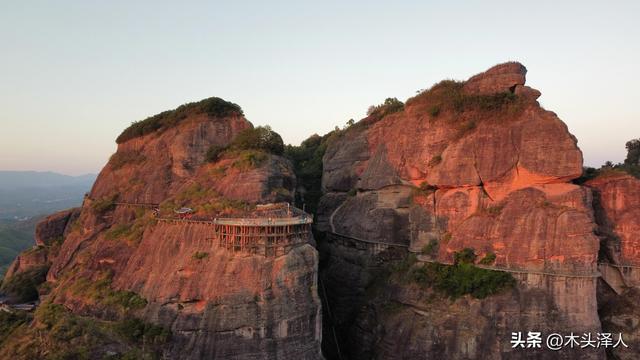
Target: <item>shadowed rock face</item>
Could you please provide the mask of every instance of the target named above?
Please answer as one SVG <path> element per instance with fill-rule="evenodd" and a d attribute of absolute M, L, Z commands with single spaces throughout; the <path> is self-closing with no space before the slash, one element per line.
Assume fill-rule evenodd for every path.
<path fill-rule="evenodd" d="M 79 215 L 80 209 L 78 208 L 71 209 L 58 212 L 49 216 L 37 224 L 35 231 L 35 241 L 37 246 L 44 246 L 51 245 L 51 242 L 64 236 L 69 230 L 69 225 L 75 221 Z"/>
<path fill-rule="evenodd" d="M 536 100 L 541 93 L 524 85 L 526 69 L 517 62 L 497 66 L 462 83 L 444 82 L 406 102 L 404 110 L 386 116 L 380 120 L 370 119 L 347 131 L 327 148 L 324 159 L 323 198 L 320 203 L 318 226 L 321 230 L 378 242 L 403 245 L 418 253 L 430 242 L 438 242 L 433 260 L 451 264 L 454 252 L 473 247 L 479 258 L 492 253 L 496 255 L 494 266 L 543 273 L 594 275 L 597 271 L 598 242 L 590 189 L 569 183 L 582 174 L 582 154 L 565 124 L 553 113 L 542 108 Z M 401 285 L 397 291 L 386 291 L 386 298 L 401 304 L 403 317 L 385 315 L 379 306 L 381 295 L 371 296 L 368 289 L 378 274 L 376 260 L 366 253 L 355 254 L 337 245 L 329 244 L 330 259 L 322 275 L 335 311 L 346 315 L 337 328 L 347 339 L 343 344 L 354 358 L 429 358 L 445 352 L 448 358 L 518 358 L 526 355 L 509 352 L 509 333 L 525 326 L 560 331 L 598 331 L 600 327 L 596 303 L 596 278 L 568 278 L 543 275 L 519 276 L 519 286 L 513 293 L 483 300 L 460 300 L 448 305 L 429 306 L 398 295 L 410 291 Z M 603 357 L 602 351 L 588 354 L 567 353 L 566 358 Z M 471 326 L 461 319 L 478 318 L 486 323 Z M 464 309 L 459 318 L 445 314 L 458 312 L 454 309 Z M 349 344 L 368 342 L 366 350 Z M 414 288 L 412 298 L 426 296 Z M 402 322 L 416 317 L 425 321 Z M 358 275 L 338 278 L 346 272 Z M 362 305 L 371 310 L 362 313 Z M 404 346 L 390 346 L 401 341 Z M 542 356 L 555 358 L 551 352 Z"/>
<path fill-rule="evenodd" d="M 110 199 L 124 203 L 161 203 L 161 210 L 172 214 L 175 206 L 192 206 L 203 211 L 208 209 L 223 216 L 245 211 L 252 205 L 277 201 L 291 201 L 296 182 L 291 164 L 283 157 L 265 154 L 253 163 L 230 153 L 214 163 L 205 163 L 205 154 L 210 145 L 227 146 L 239 132 L 252 126 L 245 118 L 235 115 L 223 118 L 214 118 L 195 113 L 172 128 L 123 142 L 100 174 L 90 194 L 78 212 L 54 214 L 38 226 L 38 239 L 48 250 L 51 239 L 65 235 L 59 251 L 47 254 L 51 267 L 47 277 L 53 289 L 43 300 L 61 304 L 74 313 L 108 320 L 121 318 L 123 314 L 88 291 L 78 290 L 106 280 L 111 291 L 132 291 L 147 301 L 146 306 L 125 313 L 172 330 L 171 342 L 166 345 L 165 354 L 174 359 L 320 359 L 321 322 L 320 303 L 316 290 L 318 255 L 311 245 L 305 244 L 275 258 L 246 254 L 234 254 L 216 245 L 212 225 L 157 222 L 150 208 L 123 205 L 98 207 Z"/>
<path fill-rule="evenodd" d="M 607 254 L 611 256 L 611 261 L 620 264 L 640 266 L 640 180 L 623 173 L 606 176 L 599 177 L 586 183 L 587 186 L 593 188 L 597 195 L 598 199 L 596 210 L 598 215 L 600 231 L 603 235 L 607 236 L 611 251 Z"/>
<path fill-rule="evenodd" d="M 621 295 L 614 293 L 604 281 L 599 284 L 598 293 L 598 301 L 603 330 L 607 332 L 618 333 L 623 333 L 625 341 L 629 348 L 619 347 L 610 351 L 611 358 L 622 359 L 634 359 L 638 357 L 637 350 L 640 346 L 640 308 L 637 301 L 640 290 L 640 270 L 638 266 L 640 262 L 640 180 L 625 173 L 613 172 L 588 181 L 585 185 L 593 189 L 595 199 L 594 204 L 598 226 L 598 232 L 601 238 L 601 261 L 617 265 L 612 271 L 618 271 L 628 287 Z"/>

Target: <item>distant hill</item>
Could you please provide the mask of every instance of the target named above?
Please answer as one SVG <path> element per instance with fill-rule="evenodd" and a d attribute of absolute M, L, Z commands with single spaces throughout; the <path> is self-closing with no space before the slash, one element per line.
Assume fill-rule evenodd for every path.
<path fill-rule="evenodd" d="M 7 268 L 18 254 L 34 244 L 34 232 L 36 223 L 40 220 L 40 217 L 35 217 L 28 220 L 0 220 L 0 279 L 3 276 Z"/>
<path fill-rule="evenodd" d="M 95 173 L 79 176 L 71 176 L 50 172 L 22 171 L 0 171 L 0 219 L 23 219 L 45 214 L 72 207 L 77 206 L 81 203 L 83 196 L 91 187 L 96 177 Z"/>

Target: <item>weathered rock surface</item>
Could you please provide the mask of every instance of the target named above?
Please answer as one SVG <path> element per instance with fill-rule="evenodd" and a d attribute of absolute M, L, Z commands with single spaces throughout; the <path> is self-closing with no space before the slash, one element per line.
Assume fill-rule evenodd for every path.
<path fill-rule="evenodd" d="M 55 213 L 42 220 L 36 225 L 35 234 L 36 247 L 20 254 L 9 267 L 5 275 L 4 280 L 8 280 L 15 275 L 29 270 L 34 268 L 50 266 L 52 260 L 56 255 L 59 247 L 65 235 L 70 232 L 72 223 L 76 220 L 80 212 L 80 208 L 74 208 Z"/>
<path fill-rule="evenodd" d="M 2 283 L 6 282 L 16 275 L 38 267 L 45 267 L 50 265 L 49 256 L 48 252 L 41 248 L 27 250 L 19 255 L 18 255 L 8 268 L 3 279 Z"/>
<path fill-rule="evenodd" d="M 425 236 L 449 233 L 454 240 L 439 248 L 441 260 L 447 260 L 453 252 L 466 247 L 473 247 L 483 252 L 495 252 L 501 265 L 543 268 L 565 267 L 594 271 L 598 243 L 593 233 L 594 228 L 590 190 L 567 183 L 582 173 L 582 155 L 566 126 L 553 113 L 543 110 L 533 98 L 519 98 L 518 110 L 500 109 L 488 112 L 479 110 L 442 112 L 436 118 L 427 111 L 431 101 L 428 94 L 409 100 L 404 111 L 390 115 L 361 131 L 349 131 L 326 151 L 323 183 L 327 196 L 357 188 L 366 192 L 347 198 L 339 210 L 331 209 L 335 227 L 341 233 L 358 237 L 376 236 L 409 245 L 413 242 L 425 244 Z M 482 93 L 510 91 L 511 86 L 524 84 L 525 68 L 516 62 L 500 65 L 472 78 L 464 84 L 465 91 Z M 406 236 L 389 236 L 397 225 L 375 218 L 377 212 L 386 219 L 400 218 L 393 223 L 408 223 L 409 207 L 422 207 L 422 218 L 436 217 L 433 226 L 420 232 L 410 239 Z M 412 194 L 399 188 L 426 184 L 435 190 L 435 194 Z M 373 204 L 371 198 L 394 188 L 395 201 Z M 461 136 L 458 127 L 467 118 L 476 118 L 475 127 Z M 510 246 L 509 242 L 521 243 L 523 238 L 528 240 L 526 253 L 520 246 Z M 570 239 L 574 254 L 569 253 L 562 239 Z M 556 221 L 572 227 L 556 226 Z M 321 211 L 320 217 L 330 218 Z"/>
<path fill-rule="evenodd" d="M 521 64 L 517 62 L 507 62 L 509 63 L 499 64 L 484 72 L 474 76 L 468 79 L 464 87 L 464 92 L 475 94 L 492 94 L 507 91 L 514 91 L 516 86 L 525 84 L 527 69 Z"/>
<path fill-rule="evenodd" d="M 50 246 L 52 241 L 59 240 L 69 231 L 69 225 L 76 220 L 80 212 L 80 208 L 74 208 L 55 213 L 49 216 L 37 224 L 35 231 L 35 237 L 36 245 L 41 246 Z"/>
<path fill-rule="evenodd" d="M 640 344 L 640 309 L 637 304 L 637 299 L 640 293 L 640 261 L 639 257 L 640 245 L 640 180 L 623 172 L 609 171 L 585 183 L 594 193 L 594 206 L 601 244 L 600 261 L 608 265 L 601 268 L 603 278 L 599 284 L 597 296 L 603 331 L 616 335 L 622 334 L 626 346 L 620 346 L 608 352 L 609 358 L 622 359 L 634 359 L 638 357 L 638 348 Z M 622 293 L 613 292 L 619 280 Z"/>
<path fill-rule="evenodd" d="M 119 194 L 119 201 L 137 203 L 160 203 L 191 178 L 204 161 L 206 152 L 211 145 L 227 146 L 239 132 L 253 126 L 244 117 L 237 115 L 221 118 L 211 118 L 205 114 L 197 114 L 184 121 L 179 126 L 166 130 L 159 136 L 155 133 L 132 139 L 118 145 L 117 151 L 100 173 L 90 193 L 92 198 L 97 199 Z"/>
<path fill-rule="evenodd" d="M 353 358 L 432 358 L 444 353 L 449 358 L 527 358 L 526 354 L 512 353 L 506 349 L 511 331 L 520 331 L 519 327 L 537 327 L 557 331 L 598 331 L 600 327 L 595 298 L 599 241 L 596 236 L 591 189 L 569 183 L 582 174 L 582 154 L 575 139 L 561 120 L 538 104 L 539 91 L 524 86 L 526 69 L 516 62 L 497 66 L 462 83 L 444 82 L 408 101 L 403 110 L 376 121 L 369 119 L 346 131 L 328 147 L 324 158 L 323 197 L 319 207 L 319 229 L 376 243 L 400 245 L 419 253 L 431 242 L 438 244 L 431 256 L 437 262 L 452 263 L 454 252 L 472 247 L 481 259 L 487 254 L 496 254 L 493 266 L 536 273 L 521 278 L 516 292 L 484 300 L 471 300 L 433 307 L 395 296 L 394 302 L 424 311 L 425 321 L 406 322 L 415 317 L 414 310 L 403 310 L 404 318 L 374 316 L 360 310 L 380 301 L 380 295 L 367 295 L 378 273 L 371 252 L 351 250 L 342 245 L 329 244 L 330 258 L 322 274 L 333 312 L 343 314 L 337 331 L 343 336 Z M 472 302 L 474 310 L 464 310 L 459 317 L 440 314 L 468 308 Z M 602 359 L 603 353 L 594 352 L 585 356 Z M 567 353 L 564 358 L 581 358 L 582 354 Z M 552 353 L 543 353 L 542 358 L 554 358 Z M 394 293 L 401 294 L 409 290 L 401 288 Z M 369 342 L 370 347 L 359 347 L 364 342 Z"/>
<path fill-rule="evenodd" d="M 640 180 L 625 173 L 620 173 L 599 177 L 586 183 L 587 186 L 593 188 L 597 196 L 597 209 L 601 235 L 607 236 L 610 258 L 611 262 L 622 265 L 640 266 Z"/>
<path fill-rule="evenodd" d="M 551 351 L 547 349 L 513 349 L 510 344 L 511 332 L 523 329 L 535 329 L 545 334 L 557 332 L 561 323 L 563 331 L 580 333 L 591 330 L 588 326 L 581 325 L 581 321 L 589 321 L 596 306 L 595 289 L 591 280 L 548 279 L 540 275 L 516 275 L 521 285 L 516 289 L 481 300 L 467 297 L 454 301 L 438 297 L 415 286 L 389 284 L 382 297 L 384 301 L 374 301 L 359 309 L 357 318 L 349 333 L 354 342 L 346 347 L 352 359 L 525 359 L 533 358 L 564 359 L 588 359 L 603 358 L 604 352 L 600 349 Z M 584 294 L 592 295 L 588 298 L 582 298 Z M 583 287 L 588 288 L 588 293 L 583 292 Z"/>
<path fill-rule="evenodd" d="M 196 215 L 245 213 L 257 204 L 292 200 L 296 182 L 291 163 L 283 157 L 261 153 L 230 152 L 214 163 L 205 162 L 205 154 L 210 146 L 227 146 L 239 132 L 253 126 L 243 116 L 212 117 L 205 114 L 192 114 L 173 127 L 122 142 L 100 175 L 80 211 L 55 214 L 42 223 L 38 231 L 38 241 L 48 248 L 52 240 L 64 235 L 64 241 L 54 257 L 47 278 L 53 290 L 43 300 L 61 304 L 74 313 L 109 320 L 119 319 L 123 314 L 113 306 L 114 297 L 107 291 L 132 292 L 146 300 L 146 306 L 126 313 L 170 330 L 172 334 L 164 353 L 175 359 L 320 359 L 321 323 L 320 301 L 317 294 L 318 254 L 310 244 L 301 245 L 280 256 L 268 258 L 257 254 L 232 253 L 216 245 L 212 225 L 178 222 L 161 222 L 153 214 L 153 207 L 135 204 L 160 204 L 160 216 L 171 216 L 176 207 L 189 206 L 196 210 Z M 93 289 L 96 283 L 109 288 Z M 110 302 L 105 302 L 105 296 L 112 296 Z M 69 231 L 71 219 L 75 223 Z M 307 242 L 314 243 L 311 235 Z"/>

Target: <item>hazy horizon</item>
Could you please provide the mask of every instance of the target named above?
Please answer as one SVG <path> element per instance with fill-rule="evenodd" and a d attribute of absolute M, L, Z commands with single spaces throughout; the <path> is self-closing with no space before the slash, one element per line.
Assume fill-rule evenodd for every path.
<path fill-rule="evenodd" d="M 503 61 L 516 60 L 528 67 L 527 84 L 543 92 L 539 103 L 559 116 L 577 138 L 587 166 L 599 166 L 607 160 L 618 162 L 625 158 L 625 141 L 640 137 L 640 110 L 635 105 L 640 77 L 636 68 L 640 58 L 639 29 L 635 23 L 640 11 L 640 4 L 630 1 L 613 3 L 570 1 L 561 3 L 549 1 L 524 4 L 504 1 L 449 3 L 403 1 L 394 3 L 373 1 L 344 3 L 332 1 L 309 5 L 292 1 L 182 4 L 143 1 L 98 3 L 68 2 L 3 3 L 0 13 L 0 40 L 2 45 L 0 95 L 0 170 L 52 171 L 70 175 L 98 173 L 116 148 L 115 138 L 130 123 L 189 102 L 215 96 L 239 104 L 253 125 L 271 125 L 287 143 L 297 144 L 314 133 L 323 134 L 351 119 L 362 119 L 369 105 L 381 103 L 386 97 L 405 99 L 445 78 L 464 79 Z"/>

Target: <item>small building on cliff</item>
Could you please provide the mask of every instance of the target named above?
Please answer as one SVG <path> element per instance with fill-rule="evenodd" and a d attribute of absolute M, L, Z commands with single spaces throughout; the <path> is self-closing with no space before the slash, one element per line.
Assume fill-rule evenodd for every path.
<path fill-rule="evenodd" d="M 232 252 L 238 252 L 262 255 L 266 257 L 276 257 L 286 254 L 294 247 L 308 243 L 312 238 L 311 228 L 312 216 L 299 209 L 291 206 L 287 203 L 259 205 L 250 217 L 234 218 L 217 218 L 213 220 L 214 230 L 214 238 L 217 242 L 218 246 Z"/>

